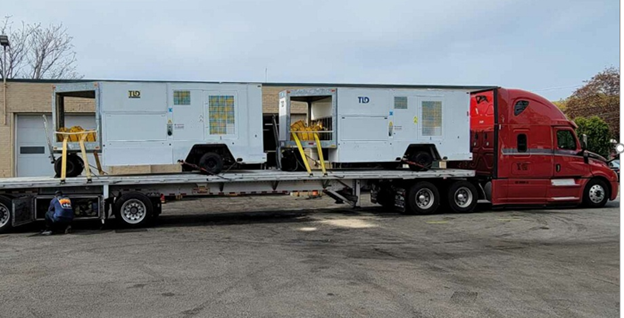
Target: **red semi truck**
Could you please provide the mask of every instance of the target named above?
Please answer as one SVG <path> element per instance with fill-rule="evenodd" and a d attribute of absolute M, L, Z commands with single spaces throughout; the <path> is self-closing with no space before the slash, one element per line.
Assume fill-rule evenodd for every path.
<path fill-rule="evenodd" d="M 473 153 L 473 161 L 457 164 L 458 168 L 471 169 L 476 171 L 476 176 L 485 191 L 486 198 L 494 205 L 522 205 L 533 204 L 538 205 L 564 203 L 581 204 L 592 207 L 602 207 L 609 199 L 614 200 L 618 194 L 618 178 L 616 173 L 608 167 L 606 159 L 585 149 L 586 145 L 578 139 L 575 131 L 576 125 L 565 116 L 559 108 L 542 97 L 526 91 L 515 89 L 496 88 L 471 93 L 471 145 Z"/>
<path fill-rule="evenodd" d="M 518 89 L 454 87 L 471 90 L 470 129 L 470 139 L 473 160 L 469 162 L 449 162 L 444 166 L 426 171 L 366 169 L 346 170 L 332 170 L 327 173 L 287 172 L 276 169 L 244 170 L 208 176 L 196 173 L 181 173 L 160 175 L 106 176 L 68 178 L 64 184 L 54 177 L 0 179 L 0 234 L 12 228 L 42 218 L 55 189 L 62 189 L 80 209 L 79 217 L 98 218 L 104 223 L 112 212 L 119 223 L 131 227 L 144 226 L 161 212 L 161 195 L 166 197 L 275 194 L 296 191 L 323 191 L 337 201 L 359 206 L 361 188 L 370 188 L 373 202 L 408 213 L 417 214 L 435 213 L 441 205 L 445 206 L 444 211 L 471 212 L 479 199 L 487 199 L 495 206 L 518 205 L 583 204 L 590 207 L 601 207 L 618 196 L 618 179 L 603 157 L 585 150 L 585 142 L 581 143 L 575 133 L 575 125 L 553 104 L 538 95 Z M 357 85 L 363 88 L 377 86 Z"/>

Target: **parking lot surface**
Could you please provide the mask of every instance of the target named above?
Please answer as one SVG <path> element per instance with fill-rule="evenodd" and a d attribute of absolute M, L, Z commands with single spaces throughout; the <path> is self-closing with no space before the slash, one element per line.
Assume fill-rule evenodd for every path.
<path fill-rule="evenodd" d="M 354 210 L 345 205 L 335 205 L 328 197 L 310 200 L 304 197 L 270 196 L 208 199 L 167 203 L 158 222 L 148 229 L 124 230 L 110 226 L 100 229 L 97 222 L 76 222 L 74 233 L 66 235 L 38 236 L 31 227 L 0 236 L 0 317 L 320 317 L 619 317 L 619 201 L 611 202 L 603 209 L 537 209 L 493 211 L 482 205 L 476 213 L 405 216 L 365 202 L 364 207 Z"/>

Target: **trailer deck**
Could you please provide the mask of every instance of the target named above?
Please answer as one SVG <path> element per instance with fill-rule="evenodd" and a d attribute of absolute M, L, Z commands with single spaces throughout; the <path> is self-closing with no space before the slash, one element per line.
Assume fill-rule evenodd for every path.
<path fill-rule="evenodd" d="M 158 216 L 161 211 L 161 199 L 166 198 L 201 197 L 239 195 L 286 194 L 293 192 L 310 191 L 323 192 L 340 203 L 347 203 L 355 207 L 360 206 L 360 191 L 367 184 L 374 195 L 376 202 L 405 210 L 425 208 L 435 211 L 437 205 L 433 206 L 428 203 L 439 204 L 440 196 L 434 183 L 457 183 L 475 177 L 475 171 L 459 169 L 435 169 L 417 172 L 406 169 L 395 170 L 339 170 L 329 171 L 326 175 L 321 172 L 286 172 L 279 170 L 241 170 L 215 175 L 206 175 L 192 172 L 182 173 L 138 175 L 117 175 L 95 176 L 90 180 L 86 177 L 67 178 L 63 183 L 60 178 L 48 177 L 25 177 L 0 179 L 0 232 L 43 218 L 50 201 L 58 189 L 71 199 L 75 210 L 79 209 L 81 217 L 98 218 L 104 223 L 111 211 L 122 225 L 131 226 L 144 226 L 150 218 Z M 417 197 L 424 203 L 417 207 L 408 202 L 407 196 Z M 423 186 L 429 189 L 417 194 L 410 194 L 411 186 Z M 476 189 L 472 189 L 471 199 L 477 197 Z M 390 186 L 394 187 L 392 195 L 387 192 Z M 385 185 L 387 190 L 381 190 L 381 185 Z M 385 193 L 376 195 L 380 191 Z"/>
<path fill-rule="evenodd" d="M 61 184 L 58 178 L 48 177 L 25 177 L 0 179 L 0 192 L 8 193 L 14 190 L 41 188 L 57 188 L 82 187 L 145 185 L 197 184 L 206 184 L 258 182 L 273 182 L 296 181 L 312 182 L 319 181 L 395 179 L 402 179 L 406 180 L 426 178 L 465 178 L 474 177 L 475 172 L 471 170 L 455 169 L 434 169 L 422 172 L 416 172 L 405 169 L 398 170 L 347 170 L 329 171 L 326 176 L 319 172 L 315 172 L 311 175 L 304 171 L 298 172 L 287 172 L 276 170 L 243 170 L 211 176 L 191 172 L 187 173 L 156 174 L 142 175 L 109 175 L 92 177 L 92 182 L 88 183 L 86 177 L 67 178 L 65 183 Z"/>

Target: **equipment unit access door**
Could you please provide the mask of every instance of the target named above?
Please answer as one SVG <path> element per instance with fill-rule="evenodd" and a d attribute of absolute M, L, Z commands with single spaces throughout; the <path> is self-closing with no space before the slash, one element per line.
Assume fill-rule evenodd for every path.
<path fill-rule="evenodd" d="M 207 138 L 209 141 L 231 139 L 236 139 L 238 132 L 237 107 L 239 107 L 236 91 L 205 91 L 205 101 L 206 117 L 205 124 Z M 255 120 L 262 120 L 259 118 Z"/>
<path fill-rule="evenodd" d="M 194 90 L 174 89 L 171 94 L 172 98 L 170 103 L 172 110 L 172 136 L 175 141 L 199 141 L 204 140 L 204 122 L 203 95 L 201 90 Z"/>

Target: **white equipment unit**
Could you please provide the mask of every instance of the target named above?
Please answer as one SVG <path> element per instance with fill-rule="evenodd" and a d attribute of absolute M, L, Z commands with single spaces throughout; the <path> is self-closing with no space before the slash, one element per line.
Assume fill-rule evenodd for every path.
<path fill-rule="evenodd" d="M 215 151 L 223 157 L 231 156 L 231 160 L 240 164 L 261 164 L 267 160 L 263 150 L 262 119 L 262 93 L 260 84 L 212 83 L 168 82 L 114 82 L 103 81 L 59 84 L 55 88 L 53 102 L 53 113 L 56 130 L 64 126 L 66 98 L 90 98 L 95 100 L 96 124 L 96 140 L 86 143 L 87 151 L 101 151 L 103 166 L 173 164 L 180 160 L 185 160 L 197 165 L 204 152 Z M 69 142 L 68 146 L 69 152 L 79 152 L 78 142 Z M 55 138 L 54 150 L 61 153 L 62 143 Z"/>
<path fill-rule="evenodd" d="M 338 87 L 289 90 L 280 92 L 279 107 L 280 124 L 279 141 L 282 148 L 296 148 L 292 135 L 291 105 L 295 103 L 307 103 L 308 109 L 307 127 L 318 127 L 310 130 L 317 132 L 322 148 L 327 150 L 326 159 L 334 163 L 351 163 L 396 162 L 409 155 L 412 149 L 423 149 L 429 151 L 434 160 L 453 161 L 471 160 L 470 139 L 470 90 L 458 88 L 438 89 L 418 89 L 362 88 Z M 303 137 L 302 144 L 303 148 L 316 148 L 315 139 Z"/>

